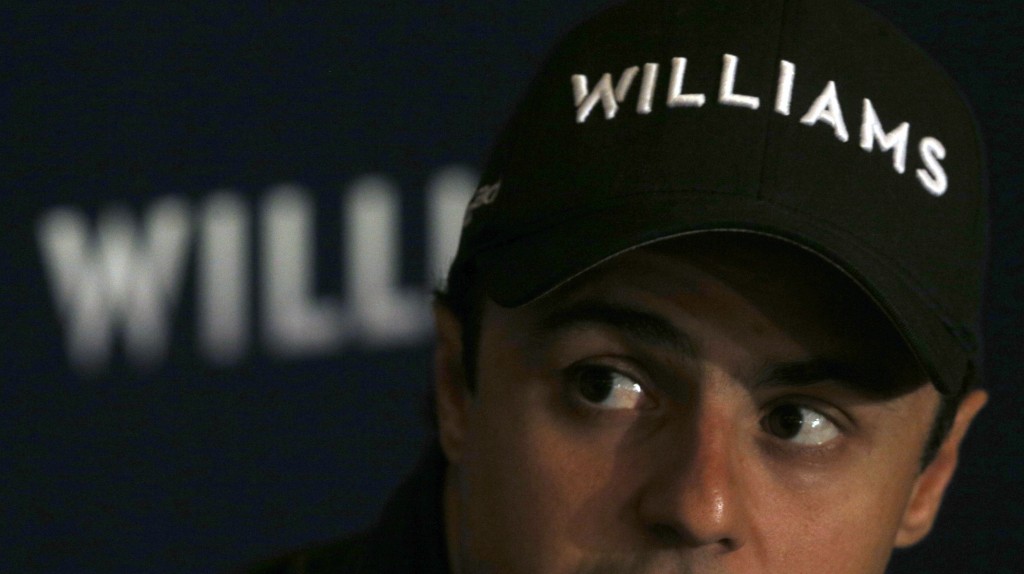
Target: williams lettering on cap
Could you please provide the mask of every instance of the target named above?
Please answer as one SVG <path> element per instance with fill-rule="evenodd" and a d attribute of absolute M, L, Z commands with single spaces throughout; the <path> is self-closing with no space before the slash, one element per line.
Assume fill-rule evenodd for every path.
<path fill-rule="evenodd" d="M 553 51 L 500 135 L 467 212 L 452 276 L 473 271 L 492 300 L 505 307 L 525 304 L 602 261 L 633 248 L 669 237 L 708 232 L 757 233 L 794 243 L 819 255 L 851 277 L 888 315 L 941 392 L 954 394 L 976 375 L 980 346 L 979 316 L 986 241 L 986 196 L 982 146 L 970 111 L 949 77 L 901 32 L 873 12 L 849 0 L 741 0 L 722 2 L 629 1 L 601 14 L 572 31 Z"/>

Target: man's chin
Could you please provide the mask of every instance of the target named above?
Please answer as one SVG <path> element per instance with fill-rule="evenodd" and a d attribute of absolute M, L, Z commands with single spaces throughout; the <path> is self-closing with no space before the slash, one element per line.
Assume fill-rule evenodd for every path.
<path fill-rule="evenodd" d="M 729 574 L 721 565 L 706 558 L 693 556 L 685 557 L 675 552 L 659 552 L 628 555 L 610 556 L 603 556 L 589 559 L 571 574 Z"/>
<path fill-rule="evenodd" d="M 708 557 L 684 556 L 676 552 L 667 552 L 651 553 L 607 554 L 586 557 L 576 561 L 575 566 L 546 568 L 548 567 L 534 565 L 527 569 L 533 574 L 732 574 L 720 562 Z M 490 567 L 479 564 L 467 565 L 465 560 L 460 570 L 461 574 L 507 574 L 510 570 L 505 567 Z"/>

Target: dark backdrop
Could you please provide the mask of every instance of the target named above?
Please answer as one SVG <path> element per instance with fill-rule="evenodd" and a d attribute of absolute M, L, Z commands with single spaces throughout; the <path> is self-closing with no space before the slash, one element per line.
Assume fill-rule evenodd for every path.
<path fill-rule="evenodd" d="M 2 90 L 2 339 L 0 367 L 0 570 L 16 572 L 207 572 L 354 529 L 373 517 L 388 492 L 411 465 L 427 433 L 421 414 L 428 378 L 430 342 L 426 292 L 451 251 L 451 229 L 484 151 L 522 86 L 558 34 L 605 1 L 435 1 L 374 2 L 98 3 L 23 2 L 0 10 Z M 963 463 L 933 535 L 922 546 L 896 556 L 893 573 L 1023 573 L 1021 362 L 1024 351 L 1024 196 L 1022 190 L 1021 4 L 1016 1 L 873 1 L 947 66 L 973 101 L 990 149 L 994 195 L 992 282 L 986 313 L 990 405 L 966 442 Z"/>

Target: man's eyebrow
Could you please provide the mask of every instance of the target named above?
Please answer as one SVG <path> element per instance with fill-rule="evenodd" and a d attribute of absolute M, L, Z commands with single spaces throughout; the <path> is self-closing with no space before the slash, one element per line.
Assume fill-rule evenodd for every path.
<path fill-rule="evenodd" d="M 802 387 L 828 382 L 834 382 L 852 391 L 870 398 L 878 398 L 882 399 L 898 395 L 907 388 L 901 385 L 895 376 L 884 368 L 874 368 L 844 360 L 828 358 L 819 358 L 806 361 L 790 362 L 773 365 L 767 371 L 756 383 L 757 388 Z"/>
<path fill-rule="evenodd" d="M 691 338 L 664 318 L 655 314 L 612 303 L 597 301 L 581 301 L 556 310 L 542 319 L 539 324 L 540 331 L 549 332 L 561 331 L 587 325 L 594 325 L 606 327 L 622 333 L 632 339 L 649 345 L 668 346 L 688 357 L 696 356 L 696 348 Z"/>

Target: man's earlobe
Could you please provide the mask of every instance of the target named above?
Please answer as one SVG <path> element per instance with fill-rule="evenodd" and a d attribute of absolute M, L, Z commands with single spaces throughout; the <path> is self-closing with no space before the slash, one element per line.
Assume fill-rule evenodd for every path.
<path fill-rule="evenodd" d="M 449 462 L 455 465 L 461 459 L 470 397 L 463 365 L 462 330 L 461 323 L 448 308 L 435 302 L 434 307 L 436 338 L 434 358 L 435 407 L 437 412 L 438 434 L 442 448 Z"/>
<path fill-rule="evenodd" d="M 922 471 L 916 482 L 896 538 L 896 547 L 905 547 L 914 545 L 925 537 L 930 531 L 933 525 L 947 487 L 957 467 L 960 446 L 974 418 L 987 402 L 988 396 L 984 390 L 975 390 L 968 394 L 960 404 L 952 426 L 948 434 L 931 463 Z"/>

